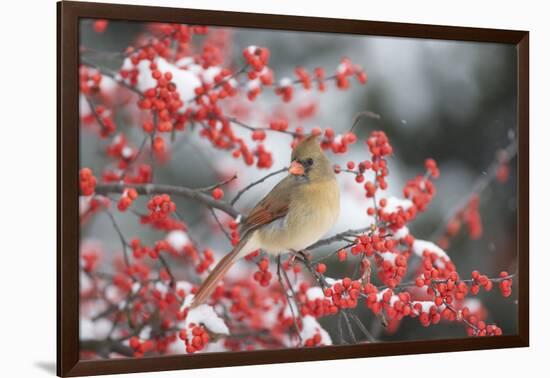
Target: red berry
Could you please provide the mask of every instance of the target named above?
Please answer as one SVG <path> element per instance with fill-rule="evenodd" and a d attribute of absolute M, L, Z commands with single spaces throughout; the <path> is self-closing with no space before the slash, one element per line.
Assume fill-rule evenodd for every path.
<path fill-rule="evenodd" d="M 341 262 L 346 260 L 347 256 L 347 252 L 343 249 L 338 251 L 338 258 L 340 262 L 341 260 Z"/>
<path fill-rule="evenodd" d="M 108 25 L 108 21 L 103 19 L 98 20 L 94 21 L 93 26 L 94 31 L 97 33 L 103 33 L 106 29 Z"/>
<path fill-rule="evenodd" d="M 322 263 L 318 263 L 316 267 L 316 271 L 321 274 L 324 274 L 326 271 L 326 265 Z"/>
<path fill-rule="evenodd" d="M 224 193 L 222 189 L 220 188 L 215 188 L 212 192 L 212 197 L 217 200 L 219 200 L 223 198 L 224 197 Z"/>

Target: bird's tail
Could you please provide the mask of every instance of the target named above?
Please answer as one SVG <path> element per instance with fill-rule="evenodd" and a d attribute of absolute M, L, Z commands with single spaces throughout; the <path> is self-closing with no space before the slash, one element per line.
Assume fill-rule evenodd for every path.
<path fill-rule="evenodd" d="M 238 258 L 242 256 L 243 248 L 246 244 L 249 238 L 246 235 L 233 249 L 230 253 L 224 256 L 217 264 L 200 287 L 193 299 L 190 308 L 196 307 L 204 303 L 209 297 L 215 289 L 217 284 L 223 277 L 228 270 Z"/>

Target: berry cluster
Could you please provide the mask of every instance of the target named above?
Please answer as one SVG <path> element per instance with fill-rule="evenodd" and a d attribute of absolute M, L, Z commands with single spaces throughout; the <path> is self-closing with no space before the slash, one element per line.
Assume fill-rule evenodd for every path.
<path fill-rule="evenodd" d="M 154 344 L 152 340 L 141 340 L 136 336 L 134 336 L 129 339 L 129 343 L 130 349 L 131 347 L 134 352 L 134 357 L 143 357 L 146 353 L 150 351 L 154 348 Z"/>
<path fill-rule="evenodd" d="M 133 201 L 137 199 L 138 195 L 137 191 L 133 188 L 128 188 L 124 190 L 122 195 L 119 200 L 117 206 L 118 209 L 122 212 L 126 211 L 131 205 Z"/>
<path fill-rule="evenodd" d="M 308 284 L 302 283 L 297 294 L 300 304 L 301 302 L 300 312 L 303 318 L 308 315 L 317 318 L 337 313 L 339 310 L 337 306 L 329 298 L 325 297 L 325 292 L 317 287 L 312 287 L 310 288 Z"/>
<path fill-rule="evenodd" d="M 253 71 L 260 72 L 265 68 L 266 68 L 269 62 L 270 53 L 268 49 L 260 47 L 254 46 L 250 46 L 243 50 L 243 55 L 248 64 L 252 67 Z"/>
<path fill-rule="evenodd" d="M 471 275 L 473 283 L 470 289 L 471 293 L 475 295 L 479 292 L 480 288 L 483 287 L 485 291 L 489 291 L 492 290 L 493 286 L 493 282 L 490 280 L 488 276 L 480 274 L 478 271 L 473 271 Z"/>
<path fill-rule="evenodd" d="M 371 256 L 376 252 L 384 253 L 392 250 L 395 246 L 395 241 L 390 239 L 385 239 L 380 233 L 376 233 L 371 235 L 367 234 L 363 234 L 359 236 L 355 239 L 354 245 L 350 249 L 352 255 L 357 256 L 355 255 L 363 254 L 367 257 Z"/>
<path fill-rule="evenodd" d="M 342 309 L 355 308 L 358 303 L 358 299 L 360 295 L 361 283 L 359 280 L 353 280 L 346 276 L 341 282 L 337 282 L 329 288 L 326 288 L 324 291 L 325 296 L 332 299 L 331 300 L 335 307 Z"/>
<path fill-rule="evenodd" d="M 387 284 L 388 288 L 395 288 L 401 281 L 407 270 L 407 258 L 403 254 L 388 251 L 380 253 L 380 252 L 375 255 L 375 261 L 378 268 L 378 276 L 381 281 Z M 393 244 L 391 240 L 386 240 L 385 248 L 387 244 Z M 393 247 L 388 249 L 390 250 L 394 248 Z"/>
<path fill-rule="evenodd" d="M 149 211 L 149 217 L 153 220 L 162 220 L 168 217 L 172 213 L 176 210 L 176 206 L 174 202 L 172 202 L 170 196 L 166 194 L 156 195 L 148 201 L 147 207 Z"/>
<path fill-rule="evenodd" d="M 139 239 L 134 239 L 130 242 L 130 246 L 133 252 L 133 256 L 137 259 L 139 259 L 147 255 L 154 260 L 158 259 L 161 252 L 168 252 L 172 253 L 176 255 L 166 240 L 158 240 L 152 248 L 146 246 L 142 246 Z"/>
<path fill-rule="evenodd" d="M 349 83 L 349 77 L 355 76 L 359 83 L 364 85 L 367 81 L 367 76 L 364 70 L 359 66 L 353 64 L 349 58 L 344 58 L 338 67 L 336 75 L 336 84 L 339 89 L 348 89 L 350 84 Z"/>
<path fill-rule="evenodd" d="M 80 256 L 82 263 L 82 269 L 86 272 L 90 273 L 91 272 L 96 268 L 98 264 L 100 259 L 100 255 L 97 250 L 93 249 L 89 249 L 81 252 Z"/>
<path fill-rule="evenodd" d="M 433 159 L 430 158 L 425 160 L 425 167 L 428 173 L 434 178 L 438 178 L 440 174 L 440 172 L 436 162 L 434 159 Z"/>
<path fill-rule="evenodd" d="M 96 179 L 93 175 L 92 170 L 88 168 L 81 168 L 79 172 L 80 184 L 80 191 L 82 195 L 87 196 L 93 195 L 95 191 Z"/>
<path fill-rule="evenodd" d="M 83 66 L 79 67 L 79 89 L 82 94 L 87 96 L 99 93 L 100 91 L 100 86 L 102 79 L 101 73 L 97 70 L 93 69 Z"/>
<path fill-rule="evenodd" d="M 255 272 L 253 276 L 254 280 L 258 282 L 261 286 L 268 286 L 270 283 L 272 277 L 272 273 L 269 270 L 269 260 L 266 258 L 264 258 L 259 261 L 257 265 L 259 270 Z"/>
<path fill-rule="evenodd" d="M 470 237 L 475 240 L 480 238 L 482 235 L 482 226 L 481 217 L 479 211 L 479 197 L 475 195 L 472 196 L 463 212 L 463 219 L 467 226 Z"/>
<path fill-rule="evenodd" d="M 512 293 L 512 281 L 509 277 L 509 274 L 504 271 L 499 274 L 499 278 L 503 278 L 501 282 L 500 280 L 499 287 L 501 291 L 501 292 L 504 297 L 509 297 Z"/>
<path fill-rule="evenodd" d="M 295 74 L 300 82 L 304 88 L 304 89 L 308 90 L 311 89 L 312 85 L 312 80 L 310 74 L 302 67 L 296 67 L 295 70 Z"/>
<path fill-rule="evenodd" d="M 312 347 L 322 345 L 322 338 L 320 332 L 316 332 L 312 337 L 305 340 L 304 341 L 304 346 L 307 347 Z"/>
<path fill-rule="evenodd" d="M 388 186 L 386 179 L 389 173 L 386 157 L 392 154 L 393 150 L 385 133 L 381 131 L 373 131 L 365 142 L 367 145 L 372 156 L 370 160 L 367 160 L 357 163 L 350 161 L 346 164 L 347 172 L 355 174 L 355 181 L 358 183 L 364 183 L 365 197 L 374 199 L 377 189 L 386 190 Z M 372 170 L 375 176 L 375 181 L 365 181 L 365 171 Z M 367 210 L 370 216 L 375 214 L 375 208 L 370 208 Z M 342 172 L 342 169 L 339 165 L 334 167 L 336 173 Z M 354 134 L 351 140 L 355 142 L 356 138 Z M 346 147 L 342 152 L 346 152 Z"/>
<path fill-rule="evenodd" d="M 281 99 L 285 102 L 289 102 L 292 100 L 293 96 L 293 81 L 289 78 L 283 78 L 279 81 L 278 85 L 275 90 L 275 93 L 281 97 Z"/>
<path fill-rule="evenodd" d="M 207 248 L 203 252 L 198 263 L 195 268 L 196 272 L 200 274 L 204 272 L 213 264 L 214 260 L 214 254 L 212 250 Z"/>
<path fill-rule="evenodd" d="M 268 66 L 270 53 L 269 49 L 255 46 L 249 46 L 243 50 L 243 56 L 248 65 L 253 69 L 248 74 L 249 81 L 247 84 L 247 96 L 250 101 L 254 101 L 261 92 L 262 86 L 268 86 L 273 84 L 273 72 Z"/>
<path fill-rule="evenodd" d="M 409 180 L 403 190 L 403 194 L 405 198 L 410 199 L 418 211 L 425 211 L 428 205 L 431 201 L 433 197 L 436 193 L 435 187 L 431 181 L 423 176 L 418 176 L 413 179 Z"/>
<path fill-rule="evenodd" d="M 190 327 L 190 331 L 183 329 L 179 332 L 179 336 L 181 340 L 183 340 L 186 346 L 186 352 L 190 354 L 203 350 L 209 341 L 209 336 L 207 332 L 204 327 L 192 324 Z"/>
<path fill-rule="evenodd" d="M 287 120 L 283 118 L 279 118 L 281 119 L 276 119 L 272 120 L 269 124 L 269 126 L 271 130 L 280 131 L 285 131 L 288 129 L 289 125 Z"/>
<path fill-rule="evenodd" d="M 354 144 L 357 140 L 356 135 L 352 132 L 347 132 L 342 135 L 336 135 L 332 128 L 328 128 L 324 130 L 323 136 L 321 140 L 321 147 L 324 149 L 330 149 L 333 153 L 338 154 L 344 154 L 348 152 L 350 145 Z M 319 131 L 313 130 L 313 134 L 321 134 L 321 129 L 317 130 Z"/>

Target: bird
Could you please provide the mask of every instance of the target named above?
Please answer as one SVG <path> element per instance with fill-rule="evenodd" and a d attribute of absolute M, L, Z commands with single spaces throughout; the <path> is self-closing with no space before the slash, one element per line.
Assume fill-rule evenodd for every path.
<path fill-rule="evenodd" d="M 194 308 L 206 302 L 218 283 L 236 261 L 259 249 L 277 257 L 283 253 L 300 251 L 320 240 L 322 236 L 328 232 L 337 221 L 340 210 L 340 195 L 338 183 L 331 163 L 321 147 L 319 137 L 311 134 L 293 148 L 287 175 L 261 200 L 257 204 L 241 222 L 240 231 L 241 238 L 231 251 L 222 258 L 199 287 L 189 307 Z"/>

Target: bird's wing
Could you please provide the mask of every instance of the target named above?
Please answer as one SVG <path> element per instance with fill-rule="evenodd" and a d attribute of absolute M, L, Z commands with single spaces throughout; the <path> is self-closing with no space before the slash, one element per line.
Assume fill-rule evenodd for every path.
<path fill-rule="evenodd" d="M 241 235 L 244 235 L 248 232 L 261 226 L 272 222 L 277 219 L 284 217 L 288 212 L 292 193 L 301 183 L 294 176 L 289 176 L 282 180 L 255 206 L 250 212 L 243 222 L 241 230 Z"/>

